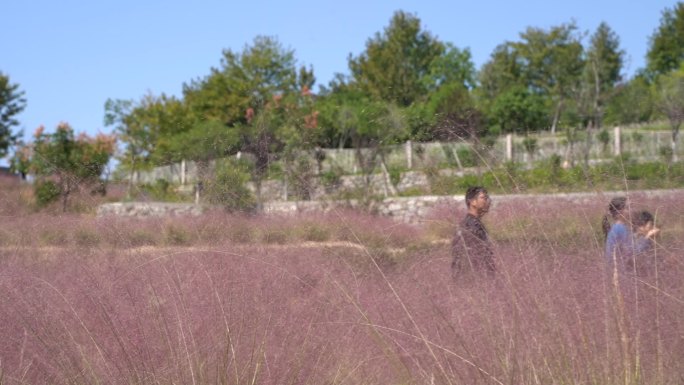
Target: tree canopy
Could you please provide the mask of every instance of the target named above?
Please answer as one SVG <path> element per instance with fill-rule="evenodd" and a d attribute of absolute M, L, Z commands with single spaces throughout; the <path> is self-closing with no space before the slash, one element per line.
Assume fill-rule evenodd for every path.
<path fill-rule="evenodd" d="M 6 156 L 10 147 L 15 144 L 21 133 L 12 133 L 13 127 L 18 126 L 19 122 L 15 117 L 24 110 L 27 101 L 24 97 L 24 92 L 19 89 L 19 85 L 11 82 L 9 76 L 0 72 L 0 158 Z"/>
<path fill-rule="evenodd" d="M 381 100 L 397 104 L 402 107 L 406 107 L 419 100 L 426 92 L 425 77 L 436 77 L 438 81 L 440 75 L 432 72 L 439 68 L 432 63 L 445 52 L 445 45 L 430 33 L 422 29 L 420 19 L 414 15 L 399 10 L 393 16 L 388 27 L 382 33 L 378 33 L 372 38 L 367 41 L 365 51 L 356 57 L 350 57 L 348 61 L 353 83 L 365 93 Z"/>
<path fill-rule="evenodd" d="M 106 108 L 108 123 L 116 128 L 125 146 L 121 162 L 124 168 L 137 169 L 187 159 L 207 164 L 211 160 L 239 153 L 248 155 L 253 181 L 258 182 L 266 176 L 273 161 L 280 161 L 285 173 L 293 174 L 302 171 L 299 153 L 320 154 L 320 147 L 374 148 L 381 158 L 384 145 L 403 141 L 458 140 L 505 132 L 525 133 L 543 130 L 598 128 L 605 123 L 630 123 L 652 118 L 657 106 L 651 84 L 656 77 L 637 76 L 625 82 L 622 74 L 625 52 L 621 49 L 619 38 L 607 23 L 601 23 L 593 33 L 580 31 L 573 21 L 545 28 L 527 27 L 515 40 L 502 42 L 492 53 L 489 60 L 476 72 L 469 50 L 441 40 L 425 28 L 417 15 L 398 10 L 392 15 L 387 26 L 367 40 L 363 52 L 347 57 L 348 73 L 337 73 L 334 79 L 314 93 L 315 78 L 313 67 L 299 64 L 293 49 L 283 46 L 276 37 L 258 36 L 239 51 L 222 50 L 218 67 L 209 69 L 208 74 L 185 83 L 181 98 L 147 95 L 139 101 L 109 101 Z M 661 43 L 661 34 L 671 40 L 676 35 L 681 2 L 673 10 L 665 10 L 661 27 L 652 39 L 652 52 L 671 52 L 663 48 L 677 45 Z"/>
<path fill-rule="evenodd" d="M 669 72 L 678 69 L 684 58 L 684 2 L 678 2 L 671 8 L 667 8 L 663 11 L 659 26 L 650 38 L 647 56 L 647 68 L 651 75 L 655 76 Z"/>
<path fill-rule="evenodd" d="M 47 133 L 41 126 L 35 131 L 33 143 L 27 145 L 28 151 L 21 151 L 27 156 L 23 163 L 37 179 L 35 186 L 37 196 L 41 203 L 48 203 L 55 198 L 61 198 L 63 211 L 66 211 L 70 195 L 79 188 L 92 187 L 91 192 L 97 192 L 102 184 L 101 177 L 114 151 L 116 141 L 115 137 L 102 134 L 93 137 L 83 134 L 75 135 L 74 130 L 66 123 L 61 123 L 53 133 Z"/>

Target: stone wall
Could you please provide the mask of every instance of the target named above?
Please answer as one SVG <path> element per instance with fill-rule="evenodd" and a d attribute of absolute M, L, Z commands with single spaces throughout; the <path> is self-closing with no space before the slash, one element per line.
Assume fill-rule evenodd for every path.
<path fill-rule="evenodd" d="M 372 203 L 370 209 L 374 212 L 407 223 L 419 223 L 427 217 L 432 209 L 441 206 L 450 206 L 463 207 L 464 197 L 460 196 L 430 196 L 408 197 L 393 197 Z M 110 215 L 136 217 L 189 216 L 198 216 L 208 211 L 223 210 L 219 207 L 212 207 L 204 205 L 150 202 L 129 202 L 125 203 L 110 203 L 101 205 L 97 211 L 97 216 L 106 216 Z M 264 214 L 292 214 L 321 211 L 326 212 L 336 208 L 345 207 L 358 207 L 359 203 L 355 201 L 277 201 L 265 203 L 263 209 Z M 625 192 L 607 192 L 599 194 L 590 192 L 583 193 L 543 194 L 532 195 L 520 194 L 493 196 L 494 205 L 504 201 L 520 200 L 527 201 L 532 197 L 537 202 L 547 199 L 561 199 L 579 204 L 595 199 L 599 196 L 607 202 L 614 196 L 626 194 Z M 681 194 L 683 190 L 648 190 L 635 193 L 647 196 L 672 196 L 672 194 Z"/>
<path fill-rule="evenodd" d="M 213 207 L 204 205 L 151 202 L 128 202 L 124 203 L 107 203 L 98 207 L 97 216 L 101 217 L 112 216 L 138 217 L 197 216 L 209 211 L 222 210 L 221 207 Z M 421 196 L 423 197 L 389 198 L 372 203 L 369 209 L 381 215 L 393 218 L 401 222 L 414 223 L 426 217 L 431 208 L 439 204 L 451 204 L 463 201 L 463 197 L 443 196 Z M 326 212 L 335 208 L 348 207 L 354 208 L 359 206 L 358 201 L 309 201 L 289 202 L 281 201 L 279 202 L 268 202 L 264 204 L 263 210 L 264 214 L 291 214 L 313 212 Z"/>
<path fill-rule="evenodd" d="M 156 217 L 179 216 L 196 216 L 200 215 L 206 211 L 208 207 L 200 205 L 177 203 L 151 202 L 114 202 L 100 205 L 97 210 L 97 216 L 103 217 L 112 215 L 115 216 L 138 217 Z"/>

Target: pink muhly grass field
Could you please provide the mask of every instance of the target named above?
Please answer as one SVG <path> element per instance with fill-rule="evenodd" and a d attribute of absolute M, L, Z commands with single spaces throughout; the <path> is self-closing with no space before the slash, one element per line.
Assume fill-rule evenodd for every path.
<path fill-rule="evenodd" d="M 661 261 L 657 275 L 611 277 L 604 268 L 600 223 L 608 198 L 598 195 L 595 199 L 579 201 L 524 198 L 497 201 L 484 220 L 496 245 L 498 272 L 494 279 L 473 275 L 451 278 L 449 239 L 465 210 L 459 206 L 439 207 L 421 224 L 409 225 L 351 211 L 293 216 L 264 217 L 212 214 L 196 218 L 174 218 L 142 220 L 38 215 L 3 218 L 0 223 L 0 299 L 0 384 L 474 384 L 681 384 L 684 366 L 684 290 L 682 192 L 668 197 L 631 196 L 634 207 L 651 209 L 663 230 L 656 256 Z"/>

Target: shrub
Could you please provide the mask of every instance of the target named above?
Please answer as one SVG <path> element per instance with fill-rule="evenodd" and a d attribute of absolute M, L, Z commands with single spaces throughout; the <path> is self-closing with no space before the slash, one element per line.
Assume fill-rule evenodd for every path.
<path fill-rule="evenodd" d="M 661 146 L 659 150 L 659 154 L 663 161 L 667 163 L 672 163 L 673 157 L 673 152 L 671 147 L 669 146 Z"/>
<path fill-rule="evenodd" d="M 75 243 L 79 246 L 86 247 L 93 247 L 99 245 L 101 241 L 101 236 L 95 231 L 89 229 L 83 228 L 78 228 L 74 234 L 74 239 Z"/>
<path fill-rule="evenodd" d="M 430 179 L 430 193 L 434 195 L 450 195 L 454 193 L 456 189 L 457 183 L 459 178 L 455 176 L 450 176 L 438 175 L 435 177 Z"/>
<path fill-rule="evenodd" d="M 227 230 L 229 240 L 236 243 L 250 243 L 254 241 L 256 237 L 254 229 L 248 225 L 242 222 L 238 222 L 230 226 Z"/>
<path fill-rule="evenodd" d="M 191 237 L 187 230 L 183 228 L 172 224 L 168 224 L 165 228 L 164 234 L 166 243 L 170 245 L 186 245 L 190 243 Z"/>
<path fill-rule="evenodd" d="M 184 200 L 175 190 L 174 192 L 173 186 L 170 182 L 165 179 L 159 178 L 154 183 L 150 184 L 143 184 L 138 187 L 144 194 L 149 196 L 151 199 L 159 201 L 176 202 Z"/>
<path fill-rule="evenodd" d="M 69 238 L 67 233 L 64 228 L 47 228 L 39 233 L 39 238 L 43 244 L 51 245 L 56 246 L 62 246 L 68 244 Z"/>
<path fill-rule="evenodd" d="M 256 205 L 256 200 L 252 192 L 245 186 L 251 177 L 246 163 L 238 160 L 229 159 L 217 166 L 215 179 L 209 182 L 206 189 L 206 199 L 212 204 L 220 205 L 229 211 L 253 211 Z"/>
<path fill-rule="evenodd" d="M 127 239 L 130 246 L 135 247 L 156 245 L 158 242 L 157 238 L 155 234 L 145 229 L 135 229 L 124 239 Z"/>
<path fill-rule="evenodd" d="M 331 237 L 331 233 L 329 229 L 323 224 L 313 224 L 307 224 L 300 228 L 299 232 L 301 233 L 300 237 L 306 241 L 319 242 L 323 242 L 328 241 Z"/>
<path fill-rule="evenodd" d="M 401 181 L 402 173 L 403 169 L 402 167 L 394 166 L 389 166 L 388 170 L 390 181 L 394 187 L 397 187 Z"/>
<path fill-rule="evenodd" d="M 300 156 L 287 163 L 286 174 L 287 181 L 290 188 L 292 197 L 299 200 L 310 200 L 311 198 L 314 187 L 313 182 L 314 172 L 314 168 L 308 157 L 304 156 Z"/>
<path fill-rule="evenodd" d="M 525 150 L 530 156 L 533 156 L 537 150 L 538 145 L 537 140 L 538 139 L 531 137 L 527 136 L 523 139 L 522 143 Z"/>
<path fill-rule="evenodd" d="M 472 174 L 468 174 L 456 179 L 455 184 L 456 190 L 459 192 L 465 192 L 468 187 L 474 186 L 480 184 L 480 178 L 476 175 Z"/>
<path fill-rule="evenodd" d="M 34 191 L 37 207 L 44 207 L 54 202 L 59 198 L 61 193 L 59 188 L 55 182 L 48 180 L 42 181 L 36 181 Z"/>
<path fill-rule="evenodd" d="M 611 137 L 609 132 L 604 128 L 597 134 L 597 138 L 602 145 L 602 150 L 604 153 L 607 149 L 608 144 L 610 143 Z"/>
<path fill-rule="evenodd" d="M 334 166 L 328 170 L 320 174 L 320 178 L 323 185 L 326 191 L 327 192 L 331 192 L 339 188 L 341 184 L 342 179 L 343 171 L 340 167 Z"/>
<path fill-rule="evenodd" d="M 414 186 L 407 188 L 399 192 L 399 196 L 401 197 L 420 196 L 429 194 L 429 191 L 425 188 L 421 186 Z"/>
<path fill-rule="evenodd" d="M 463 167 L 474 167 L 478 165 L 478 158 L 474 150 L 470 147 L 461 147 L 456 150 L 456 153 Z"/>
<path fill-rule="evenodd" d="M 266 229 L 262 231 L 262 235 L 261 240 L 268 244 L 285 244 L 289 239 L 288 233 L 282 229 Z"/>

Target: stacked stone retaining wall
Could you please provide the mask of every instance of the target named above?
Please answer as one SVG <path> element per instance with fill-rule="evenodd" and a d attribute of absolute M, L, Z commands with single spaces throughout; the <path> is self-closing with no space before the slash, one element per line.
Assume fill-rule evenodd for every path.
<path fill-rule="evenodd" d="M 381 215 L 393 218 L 399 221 L 409 223 L 418 223 L 427 218 L 432 210 L 441 206 L 454 206 L 463 207 L 464 196 L 453 196 L 393 197 L 374 202 L 365 207 Z M 222 211 L 222 208 L 203 205 L 172 203 L 148 202 L 128 202 L 124 203 L 110 203 L 101 205 L 96 212 L 98 216 L 158 217 L 169 216 L 197 216 L 210 211 Z M 355 208 L 361 205 L 356 201 L 323 201 L 290 201 L 270 202 L 264 203 L 263 210 L 264 214 L 292 214 L 321 211 L 326 212 L 336 208 L 347 207 Z M 504 195 L 493 195 L 494 209 L 499 202 L 517 200 L 531 200 L 560 199 L 570 201 L 578 204 L 599 198 L 607 202 L 614 196 L 627 194 L 626 192 L 547 194 L 527 195 L 522 194 Z M 672 194 L 683 194 L 684 190 L 654 190 L 642 191 L 637 193 L 631 192 L 627 195 L 640 194 L 647 196 L 672 196 Z"/>

